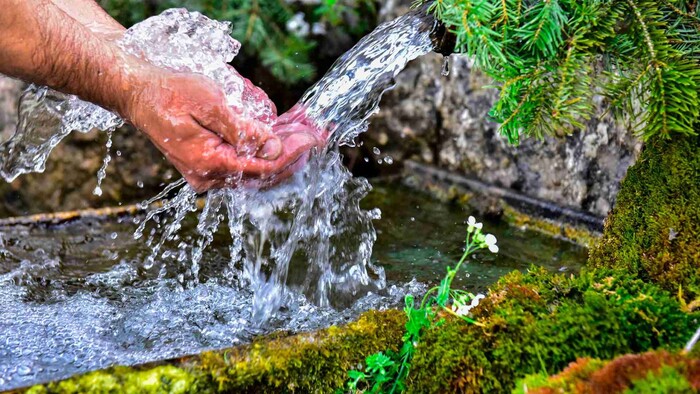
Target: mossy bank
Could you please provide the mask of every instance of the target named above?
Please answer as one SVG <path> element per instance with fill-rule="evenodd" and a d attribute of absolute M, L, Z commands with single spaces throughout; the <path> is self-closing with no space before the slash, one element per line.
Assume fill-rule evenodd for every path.
<path fill-rule="evenodd" d="M 656 282 L 671 292 L 681 291 L 690 303 L 700 294 L 700 136 L 683 137 L 675 136 L 671 139 L 656 138 L 646 144 L 637 163 L 629 169 L 617 198 L 617 204 L 607 219 L 602 240 L 591 249 L 589 265 L 595 267 L 619 267 L 637 275 L 644 280 Z"/>
<path fill-rule="evenodd" d="M 494 393 L 522 390 L 523 384 L 541 392 L 577 392 L 580 379 L 601 377 L 621 365 L 642 365 L 638 374 L 624 374 L 625 388 L 638 392 L 683 392 L 697 390 L 694 372 L 699 362 L 698 354 L 684 355 L 677 354 L 700 324 L 700 311 L 695 310 L 700 287 L 700 137 L 686 137 L 668 141 L 661 139 L 650 141 L 623 183 L 616 208 L 609 217 L 601 243 L 592 250 L 590 264 L 578 275 L 553 274 L 535 266 L 525 273 L 514 272 L 500 279 L 472 314 L 481 325 L 468 324 L 447 315 L 439 328 L 428 331 L 418 346 L 407 382 L 408 393 Z M 202 355 L 159 365 L 136 368 L 112 368 L 29 389 L 32 393 L 119 392 L 225 392 L 250 393 L 308 392 L 331 393 L 342 387 L 348 370 L 359 368 L 365 357 L 377 351 L 396 350 L 401 343 L 405 321 L 401 311 L 369 312 L 347 327 L 333 327 L 318 332 L 285 337 L 266 337 L 246 346 Z M 658 368 L 649 361 L 648 351 L 657 351 Z M 617 385 L 605 392 L 620 392 Z"/>

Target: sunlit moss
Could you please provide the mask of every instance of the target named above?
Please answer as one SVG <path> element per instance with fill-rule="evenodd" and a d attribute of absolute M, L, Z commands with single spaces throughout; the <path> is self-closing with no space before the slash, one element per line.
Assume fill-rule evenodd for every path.
<path fill-rule="evenodd" d="M 583 358 L 572 363 L 561 372 L 550 377 L 542 373 L 528 376 L 516 384 L 515 394 L 595 393 L 602 392 L 611 394 L 620 393 L 632 394 L 680 393 L 691 393 L 700 391 L 700 359 L 678 354 L 672 354 L 665 351 L 656 351 L 642 354 L 620 356 L 611 361 L 602 361 L 597 359 Z"/>
<path fill-rule="evenodd" d="M 102 371 L 93 372 L 78 376 L 62 381 L 45 385 L 34 386 L 28 390 L 28 394 L 37 394 L 60 393 L 64 394 L 81 393 L 99 393 L 154 394 L 167 393 L 171 394 L 204 393 L 211 392 L 206 385 L 198 382 L 195 375 L 183 369 L 174 366 L 166 365 L 143 370 L 136 370 L 125 367 L 117 367 Z"/>

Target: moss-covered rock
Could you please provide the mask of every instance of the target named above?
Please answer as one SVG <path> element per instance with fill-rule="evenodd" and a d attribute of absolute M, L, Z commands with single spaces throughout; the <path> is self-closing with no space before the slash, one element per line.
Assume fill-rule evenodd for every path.
<path fill-rule="evenodd" d="M 435 393 L 452 392 L 479 393 L 506 392 L 513 389 L 517 380 L 531 374 L 540 374 L 541 381 L 580 357 L 611 359 L 622 354 L 643 352 L 655 349 L 677 349 L 684 345 L 700 322 L 700 313 L 686 313 L 678 298 L 654 284 L 646 283 L 628 275 L 605 270 L 585 272 L 578 276 L 552 274 L 543 269 L 535 268 L 524 274 L 515 272 L 501 279 L 473 312 L 481 326 L 467 324 L 447 316 L 439 328 L 426 333 L 412 362 L 407 391 L 414 393 Z M 213 392 L 258 393 L 303 392 L 329 393 L 344 385 L 348 370 L 359 368 L 365 357 L 378 351 L 396 350 L 401 342 L 405 320 L 402 312 L 393 310 L 384 312 L 369 311 L 357 321 L 346 326 L 291 336 L 275 335 L 261 338 L 249 345 L 169 362 L 169 366 L 118 367 L 74 377 L 64 381 L 31 388 L 33 393 L 71 393 L 87 391 L 98 393 L 135 392 L 158 393 Z"/>
<path fill-rule="evenodd" d="M 157 394 L 163 393 L 176 394 L 199 393 L 213 392 L 210 384 L 203 384 L 191 373 L 175 366 L 164 365 L 142 370 L 135 370 L 125 367 L 116 367 L 108 370 L 93 372 L 55 383 L 42 386 L 34 386 L 28 390 L 26 394 L 37 394 L 60 393 L 64 394 L 93 393 Z"/>
<path fill-rule="evenodd" d="M 700 136 L 690 137 L 674 136 L 674 139 L 657 139 L 649 141 L 645 146 L 637 163 L 629 169 L 619 192 L 616 205 L 606 221 L 603 238 L 590 252 L 589 265 L 593 267 L 614 267 L 623 269 L 645 280 L 652 280 L 671 291 L 678 291 L 680 286 L 687 297 L 696 298 L 700 293 Z"/>
<path fill-rule="evenodd" d="M 448 319 L 440 328 L 427 333 L 413 361 L 409 392 L 418 393 L 462 392 L 467 393 L 486 393 L 510 391 L 517 380 L 527 374 L 557 372 L 579 357 L 594 357 L 605 359 L 628 353 L 635 353 L 660 348 L 678 349 L 689 339 L 698 323 L 700 314 L 685 313 L 681 304 L 672 294 L 656 286 L 627 275 L 602 270 L 584 273 L 577 277 L 551 274 L 541 269 L 534 269 L 527 274 L 513 273 L 503 278 L 475 311 L 475 317 L 485 326 L 467 325 L 460 321 Z"/>
<path fill-rule="evenodd" d="M 27 392 L 32 394 L 111 393 L 205 393 L 220 392 L 243 393 L 287 393 L 332 392 L 343 385 L 347 377 L 347 371 L 357 367 L 368 355 L 388 348 L 396 350 L 401 343 L 405 321 L 403 313 L 394 309 L 385 312 L 369 311 L 362 315 L 358 320 L 343 327 L 333 327 L 313 333 L 308 333 L 291 336 L 274 335 L 260 338 L 252 344 L 222 351 L 206 352 L 200 355 L 172 361 L 167 365 L 132 367 L 116 367 L 76 376 L 62 381 L 31 387 Z"/>
<path fill-rule="evenodd" d="M 518 394 L 601 393 L 613 394 L 618 393 L 650 393 L 700 393 L 700 358 L 679 354 L 674 354 L 664 351 L 656 351 L 635 355 L 626 355 L 618 357 L 611 361 L 602 361 L 598 359 L 585 358 L 579 359 L 568 366 L 559 374 L 549 377 L 543 374 L 536 374 L 519 381 L 514 392 Z"/>

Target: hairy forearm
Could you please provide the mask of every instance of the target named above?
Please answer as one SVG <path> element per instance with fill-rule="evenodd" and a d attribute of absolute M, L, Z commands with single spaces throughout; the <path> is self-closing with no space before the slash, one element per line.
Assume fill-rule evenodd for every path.
<path fill-rule="evenodd" d="M 5 74 L 50 87 L 71 94 L 75 94 L 84 99 L 120 112 L 125 107 L 130 84 L 134 82 L 131 77 L 139 69 L 148 65 L 124 53 L 116 45 L 94 33 L 81 23 L 72 18 L 50 0 L 8 0 L 0 14 L 0 73 Z"/>

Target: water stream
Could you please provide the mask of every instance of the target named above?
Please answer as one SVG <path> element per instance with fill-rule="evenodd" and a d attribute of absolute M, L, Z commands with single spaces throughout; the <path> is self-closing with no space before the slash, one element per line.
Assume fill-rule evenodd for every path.
<path fill-rule="evenodd" d="M 86 219 L 58 225 L 29 225 L 0 227 L 0 233 L 4 254 L 0 262 L 0 360 L 0 390 L 58 378 L 115 364 L 135 364 L 249 342 L 255 336 L 279 330 L 300 332 L 348 322 L 364 310 L 401 307 L 405 293 L 420 294 L 436 283 L 462 254 L 466 218 L 473 213 L 468 208 L 444 203 L 399 184 L 374 181 L 372 190 L 360 205 L 365 209 L 381 209 L 382 219 L 374 223 L 378 236 L 373 248 L 372 263 L 385 268 L 387 286 L 383 289 L 349 298 L 335 308 L 318 306 L 296 291 L 285 292 L 285 303 L 262 326 L 254 323 L 253 290 L 239 284 L 229 268 L 231 241 L 228 229 L 222 226 L 216 231 L 199 263 L 200 285 L 182 286 L 174 273 L 161 280 L 159 271 L 142 268 L 152 252 L 151 247 L 131 236 L 144 216 L 115 218 L 104 220 Z M 483 226 L 498 237 L 501 251 L 497 256 L 487 252 L 478 255 L 454 281 L 457 286 L 479 293 L 504 274 L 516 269 L 525 270 L 534 262 L 554 271 L 575 272 L 586 259 L 586 250 L 571 244 L 496 222 L 486 221 Z M 286 284 L 293 289 L 303 289 L 306 284 L 306 260 L 292 260 Z M 195 242 L 199 221 L 197 217 L 190 215 L 182 221 L 182 242 Z M 180 254 L 177 245 L 163 245 L 162 254 Z"/>
<path fill-rule="evenodd" d="M 215 347 L 228 346 L 274 327 L 301 330 L 334 323 L 361 309 L 385 307 L 419 285 L 413 282 L 388 289 L 384 269 L 370 260 L 377 236 L 372 222 L 382 216 L 379 209 L 364 209 L 359 203 L 372 188 L 367 180 L 353 177 L 343 165 L 338 146 L 354 144 L 355 137 L 367 129 L 368 118 L 378 110 L 379 99 L 407 62 L 431 50 L 432 19 L 416 12 L 381 25 L 341 58 L 322 79 L 305 94 L 299 104 L 309 120 L 330 133 L 328 148 L 312 155 L 307 164 L 284 183 L 271 189 L 226 189 L 209 191 L 202 200 L 183 180 L 174 183 L 145 205 L 158 201 L 162 205 L 133 220 L 133 238 L 115 251 L 106 246 L 110 239 L 125 237 L 122 231 L 108 232 L 107 228 L 67 228 L 73 237 L 84 238 L 84 242 L 68 243 L 56 254 L 36 244 L 26 248 L 13 248 L 7 242 L 17 243 L 15 229 L 6 234 L 4 265 L 7 271 L 0 279 L 4 309 L 0 318 L 0 389 L 118 363 L 131 364 Z M 161 67 L 204 74 L 223 86 L 229 104 L 270 126 L 276 119 L 271 107 L 257 101 L 238 73 L 227 65 L 241 48 L 229 35 L 230 26 L 182 9 L 172 9 L 129 28 L 120 44 L 124 49 Z M 0 175 L 9 181 L 24 173 L 42 171 L 52 149 L 72 131 L 86 132 L 96 128 L 111 133 L 124 122 L 116 115 L 99 107 L 43 87 L 31 86 L 22 96 L 20 122 L 16 134 L 0 147 Z M 107 258 L 109 268 L 75 278 L 71 265 L 93 265 L 94 255 L 79 259 L 82 244 L 101 251 Z M 107 155 L 99 174 L 96 195 L 110 159 Z M 225 250 L 211 247 L 224 239 Z"/>

